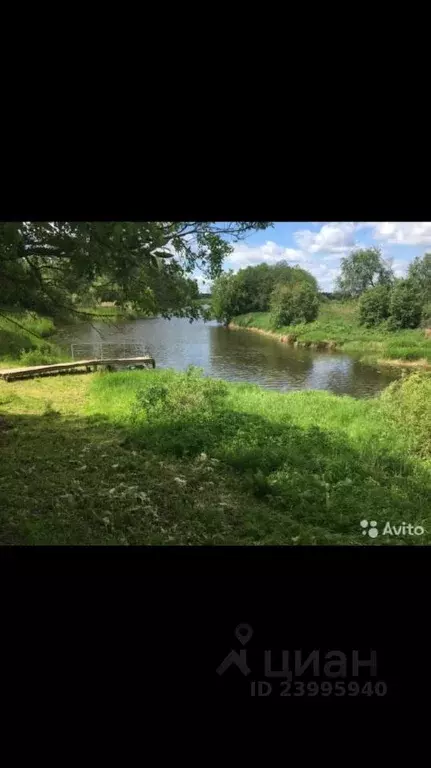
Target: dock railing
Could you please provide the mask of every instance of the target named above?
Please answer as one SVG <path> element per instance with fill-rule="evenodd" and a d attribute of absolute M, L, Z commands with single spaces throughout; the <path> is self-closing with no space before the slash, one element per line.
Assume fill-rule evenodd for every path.
<path fill-rule="evenodd" d="M 98 359 L 100 360 L 116 358 L 121 359 L 143 357 L 151 354 L 144 343 L 132 339 L 115 342 L 99 342 L 83 343 L 79 342 L 71 344 L 71 348 L 72 360 Z"/>

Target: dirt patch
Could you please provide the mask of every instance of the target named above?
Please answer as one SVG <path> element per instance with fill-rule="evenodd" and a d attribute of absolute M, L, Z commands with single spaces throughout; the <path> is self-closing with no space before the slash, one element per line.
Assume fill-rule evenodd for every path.
<path fill-rule="evenodd" d="M 431 370 L 431 364 L 424 357 L 422 359 L 411 361 L 400 359 L 380 359 L 376 362 L 381 365 L 396 367 L 411 368 L 415 369 Z"/>

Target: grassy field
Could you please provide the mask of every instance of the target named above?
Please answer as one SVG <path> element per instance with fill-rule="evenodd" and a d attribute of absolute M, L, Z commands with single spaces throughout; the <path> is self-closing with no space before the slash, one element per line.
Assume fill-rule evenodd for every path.
<path fill-rule="evenodd" d="M 345 352 L 357 355 L 366 362 L 380 364 L 384 361 L 394 364 L 400 361 L 408 363 L 419 363 L 424 366 L 431 365 L 431 338 L 425 338 L 423 329 L 418 329 L 390 332 L 383 327 L 377 328 L 369 328 L 359 325 L 358 316 L 358 306 L 356 302 L 343 302 L 329 301 L 321 304 L 318 318 L 312 323 L 273 329 L 269 313 L 250 313 L 235 317 L 233 323 L 239 327 L 254 328 L 267 332 L 273 332 L 279 336 L 293 336 L 299 343 L 316 344 L 328 344 L 335 348 L 342 348 Z"/>
<path fill-rule="evenodd" d="M 361 400 L 314 391 L 281 394 L 250 385 L 231 384 L 203 378 L 196 372 L 153 371 L 79 375 L 7 383 L 0 382 L 0 544 L 230 544 L 357 544 L 362 545 L 431 543 L 431 374 L 411 374 L 393 385 L 378 398 Z M 380 528 L 386 523 L 423 525 L 423 536 L 363 536 L 360 520 L 376 520 Z"/>

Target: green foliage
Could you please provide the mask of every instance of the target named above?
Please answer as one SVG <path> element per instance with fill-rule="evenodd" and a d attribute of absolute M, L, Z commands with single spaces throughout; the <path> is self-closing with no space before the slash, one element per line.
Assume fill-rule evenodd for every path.
<path fill-rule="evenodd" d="M 251 385 L 221 384 L 225 395 L 216 395 L 217 407 L 200 408 L 217 390 L 218 382 L 208 381 L 195 370 L 180 374 L 173 371 L 154 370 L 0 383 L 0 401 L 4 415 L 1 426 L 3 471 L 0 475 L 0 539 L 2 544 L 125 545 L 267 545 L 318 544 L 376 546 L 387 544 L 431 544 L 430 377 L 408 377 L 384 397 L 359 400 L 311 390 L 282 394 Z M 364 518 L 401 525 L 403 521 L 424 525 L 424 536 L 364 538 L 358 521 Z M 140 390 L 157 412 L 150 418 L 131 419 L 131 407 Z M 181 414 L 176 407 L 186 394 L 188 399 Z M 157 401 L 163 399 L 165 403 L 158 412 Z"/>
<path fill-rule="evenodd" d="M 21 352 L 19 361 L 21 366 L 44 365 L 54 364 L 60 360 L 57 352 L 53 346 L 45 344 L 37 348 Z"/>
<path fill-rule="evenodd" d="M 421 321 L 422 307 L 422 301 L 415 284 L 409 279 L 397 281 L 391 291 L 389 311 L 390 312 L 389 323 L 389 328 L 393 330 L 418 327 Z"/>
<path fill-rule="evenodd" d="M 290 336 L 297 340 L 300 345 L 334 344 L 344 351 L 371 364 L 387 359 L 423 359 L 431 363 L 431 339 L 425 337 L 421 329 L 411 329 L 391 331 L 387 328 L 388 320 L 376 326 L 367 327 L 359 323 L 359 300 L 333 301 L 320 304 L 318 317 L 312 323 L 284 326 L 277 329 L 277 334 Z M 274 328 L 270 313 L 256 312 L 235 316 L 235 325 L 246 328 L 256 328 L 270 333 Z"/>
<path fill-rule="evenodd" d="M 246 300 L 244 289 L 236 275 L 231 271 L 222 275 L 213 283 L 211 306 L 213 314 L 218 321 L 228 324 L 235 315 L 239 314 L 245 310 Z"/>
<path fill-rule="evenodd" d="M 243 311 L 267 311 L 270 306 L 270 298 L 275 286 L 279 284 L 290 285 L 297 283 L 305 283 L 317 292 L 317 282 L 313 275 L 298 266 L 291 266 L 285 261 L 281 261 L 272 266 L 263 263 L 254 267 L 248 267 L 239 271 L 235 277 L 242 289 L 243 301 Z"/>
<path fill-rule="evenodd" d="M 213 279 L 220 274 L 224 258 L 232 251 L 232 243 L 247 236 L 251 231 L 267 228 L 269 222 L 229 222 L 225 224 L 212 222 L 0 222 L 0 281 L 2 288 L 0 307 L 27 310 L 58 317 L 79 313 L 79 304 L 86 303 L 90 306 L 108 296 L 122 307 L 129 303 L 132 308 L 145 314 L 180 315 L 193 319 L 200 316 L 197 283 L 190 275 L 199 268 L 205 277 Z"/>
<path fill-rule="evenodd" d="M 212 308 L 214 315 L 218 320 L 227 324 L 237 315 L 248 312 L 269 310 L 270 304 L 270 298 L 275 286 L 280 284 L 285 285 L 304 284 L 310 287 L 313 292 L 317 293 L 317 282 L 311 274 L 297 266 L 292 267 L 286 261 L 282 261 L 272 266 L 265 263 L 239 270 L 236 274 L 231 273 L 223 274 L 215 281 L 212 292 Z"/>
<path fill-rule="evenodd" d="M 361 296 L 359 304 L 359 320 L 360 324 L 369 327 L 380 324 L 388 318 L 389 314 L 390 290 L 388 286 L 384 285 L 380 285 L 367 289 Z"/>
<path fill-rule="evenodd" d="M 424 303 L 431 303 L 431 253 L 426 253 L 422 258 L 418 257 L 409 265 L 408 276 Z"/>
<path fill-rule="evenodd" d="M 367 288 L 379 285 L 390 285 L 393 279 L 393 274 L 390 265 L 383 258 L 380 248 L 371 247 L 366 249 L 358 249 L 353 251 L 347 256 L 341 259 L 341 274 L 337 281 L 337 288 L 345 295 L 352 297 L 360 296 Z"/>
<path fill-rule="evenodd" d="M 213 411 L 220 406 L 227 391 L 225 382 L 203 377 L 203 369 L 190 365 L 186 371 L 178 374 L 175 388 L 168 388 L 165 384 L 155 383 L 139 390 L 136 394 L 136 399 L 131 411 L 133 421 L 138 421 L 143 418 L 153 421 L 159 418 L 165 418 L 167 414 L 173 419 L 181 418 L 188 413 L 193 413 L 197 410 L 201 416 Z"/>
<path fill-rule="evenodd" d="M 315 289 L 308 283 L 303 282 L 299 283 L 287 284 L 277 284 L 272 293 L 270 302 L 271 320 L 274 327 L 278 328 L 286 325 L 311 322 L 317 317 L 319 309 L 319 304 L 318 295 Z"/>
<path fill-rule="evenodd" d="M 11 312 L 6 314 L 0 313 L 0 359 L 8 361 L 9 367 L 14 364 L 18 365 L 31 364 L 33 359 L 35 364 L 42 363 L 42 358 L 51 357 L 57 358 L 48 361 L 56 362 L 60 351 L 42 339 L 52 334 L 55 329 L 53 322 L 48 318 L 35 315 L 31 313 L 21 313 Z"/>
<path fill-rule="evenodd" d="M 431 328 L 431 302 L 425 303 L 422 309 L 421 322 L 421 326 L 424 328 Z"/>
<path fill-rule="evenodd" d="M 398 426 L 407 441 L 406 450 L 412 451 L 425 458 L 431 458 L 431 373 L 421 373 L 411 375 L 392 383 L 381 395 L 381 401 L 388 418 Z"/>

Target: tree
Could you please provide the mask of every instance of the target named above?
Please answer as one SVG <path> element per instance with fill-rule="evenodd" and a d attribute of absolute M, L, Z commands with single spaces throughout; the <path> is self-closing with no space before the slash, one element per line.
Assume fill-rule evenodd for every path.
<path fill-rule="evenodd" d="M 389 309 L 390 313 L 389 322 L 390 329 L 396 330 L 404 328 L 415 328 L 419 326 L 421 320 L 422 306 L 422 302 L 415 285 L 410 279 L 400 279 L 395 284 L 391 292 Z"/>
<path fill-rule="evenodd" d="M 244 287 L 237 274 L 236 276 L 231 270 L 230 272 L 221 274 L 215 281 L 213 285 L 211 305 L 212 311 L 215 317 L 218 321 L 228 325 L 232 318 L 246 311 L 246 299 Z"/>
<path fill-rule="evenodd" d="M 303 282 L 307 283 L 317 292 L 317 281 L 310 273 L 297 266 L 290 265 L 285 261 L 281 261 L 274 265 L 270 265 L 263 263 L 255 266 L 242 269 L 236 274 L 236 278 L 243 288 L 244 300 L 244 305 L 243 312 L 268 311 L 270 306 L 270 297 L 274 287 L 278 284 L 291 284 L 299 282 Z"/>
<path fill-rule="evenodd" d="M 379 248 L 372 247 L 365 249 L 358 249 L 353 251 L 341 260 L 341 274 L 337 281 L 337 288 L 345 295 L 353 297 L 360 296 L 367 288 L 379 285 L 390 285 L 393 280 L 393 273 L 391 267 L 383 258 Z"/>
<path fill-rule="evenodd" d="M 408 271 L 408 276 L 416 288 L 421 297 L 422 301 L 425 303 L 431 302 L 431 253 L 426 253 L 422 258 L 418 257 L 410 264 Z"/>
<path fill-rule="evenodd" d="M 269 226 L 270 222 L 229 222 L 225 224 L 214 222 L 7 222 L 0 224 L 0 309 L 32 310 L 55 316 L 62 313 L 82 314 L 79 309 L 80 297 L 92 287 L 96 300 L 113 288 L 119 305 L 131 304 L 134 309 L 148 313 L 160 313 L 167 317 L 177 315 L 193 318 L 199 316 L 199 309 L 196 299 L 196 282 L 191 276 L 195 269 L 200 269 L 206 278 L 213 279 L 221 272 L 223 260 L 232 250 L 232 243 L 245 237 L 252 232 Z"/>
<path fill-rule="evenodd" d="M 318 288 L 317 280 L 311 273 L 296 265 L 288 264 L 287 260 L 282 260 L 274 265 L 272 268 L 272 274 L 274 283 L 273 287 L 279 283 L 290 284 L 304 282 L 308 284 L 317 292 Z"/>
<path fill-rule="evenodd" d="M 319 303 L 317 291 L 312 286 L 306 282 L 298 282 L 290 284 L 279 283 L 274 289 L 271 295 L 270 307 L 271 309 L 271 320 L 275 328 L 305 322 L 310 322 L 316 318 L 319 310 Z"/>
<path fill-rule="evenodd" d="M 237 281 L 242 286 L 246 307 L 244 311 L 254 312 L 255 311 L 267 311 L 269 304 L 269 297 L 274 285 L 273 267 L 265 263 L 239 270 L 236 276 Z"/>
<path fill-rule="evenodd" d="M 361 296 L 359 304 L 359 318 L 360 324 L 370 327 L 381 323 L 388 318 L 389 314 L 390 292 L 390 287 L 385 285 L 379 285 L 367 289 Z"/>

